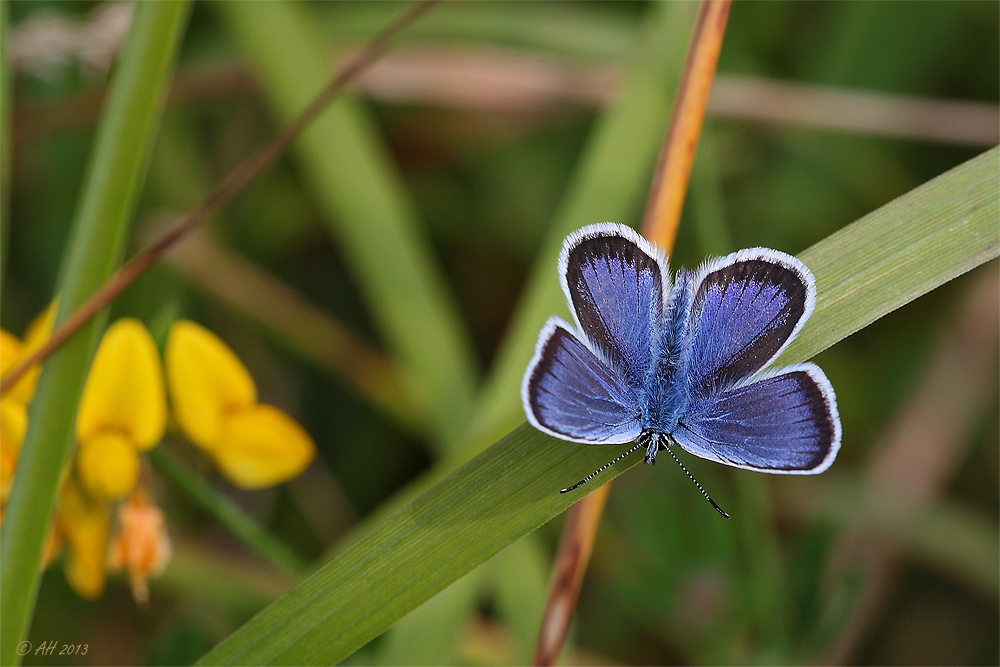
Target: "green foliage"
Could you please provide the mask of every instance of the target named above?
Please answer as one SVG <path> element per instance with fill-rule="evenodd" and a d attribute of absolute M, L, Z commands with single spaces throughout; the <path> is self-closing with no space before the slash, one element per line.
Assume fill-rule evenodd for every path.
<path fill-rule="evenodd" d="M 295 149 L 305 167 L 307 182 L 325 211 L 324 221 L 344 250 L 382 334 L 403 363 L 406 383 L 415 401 L 430 418 L 431 432 L 446 450 L 459 436 L 471 399 L 475 377 L 472 351 L 447 289 L 418 226 L 416 215 L 372 122 L 354 99 L 339 99 L 307 129 Z M 300 7 L 288 3 L 220 3 L 217 7 L 258 70 L 279 119 L 287 121 L 303 108 L 330 78 L 317 37 Z"/>
<path fill-rule="evenodd" d="M 174 558 L 152 587 L 150 609 L 135 610 L 119 577 L 95 603 L 82 601 L 65 585 L 60 562 L 39 576 L 37 564 L 72 440 L 76 402 L 102 321 L 94 322 L 46 364 L 2 531 L 0 664 L 15 664 L 18 640 L 90 643 L 90 663 L 242 664 L 522 664 L 530 660 L 558 534 L 558 515 L 581 494 L 557 493 L 618 453 L 549 439 L 523 424 L 518 385 L 543 320 L 565 310 L 554 259 L 567 232 L 602 219 L 637 225 L 696 11 L 695 3 L 442 3 L 406 31 L 385 66 L 326 111 L 282 158 L 208 223 L 205 235 L 152 270 L 112 305 L 113 314 L 139 317 L 161 335 L 178 316 L 198 320 L 220 335 L 250 367 L 262 398 L 296 416 L 315 439 L 320 455 L 309 472 L 279 489 L 249 493 L 226 486 L 199 452 L 168 439 L 146 472 L 175 544 Z M 825 475 L 788 481 L 685 458 L 686 465 L 734 519 L 723 522 L 670 463 L 619 478 L 597 541 L 566 652 L 574 663 L 997 663 L 1000 577 L 995 376 L 955 422 L 949 472 L 920 508 L 871 483 L 873 462 L 945 337 L 954 335 L 961 299 L 1000 251 L 999 149 L 961 147 L 710 115 L 706 123 L 671 266 L 694 266 L 707 255 L 760 244 L 795 253 L 815 272 L 820 293 L 815 314 L 779 363 L 818 357 L 836 389 L 846 437 L 837 464 Z M 33 3 L 1 3 L 0 182 L 11 197 L 0 202 L 0 314 L 5 329 L 19 334 L 56 292 L 63 317 L 119 264 L 135 217 L 134 251 L 164 217 L 191 209 L 211 186 L 305 106 L 347 52 L 397 16 L 402 3 L 219 3 L 196 7 L 181 50 L 173 95 L 155 146 L 161 107 L 187 16 L 187 4 L 139 3 L 128 41 L 115 62 L 104 106 L 95 101 L 106 80 L 74 56 L 39 72 L 16 58 L 8 77 L 8 35 L 40 16 Z M 734 3 L 719 73 L 997 105 L 998 10 L 995 2 L 863 3 Z M 877 535 L 902 574 L 885 584 L 844 544 L 855 535 Z M 88 4 L 46 3 L 69 21 L 95 21 Z M 511 107 L 464 105 L 464 99 L 501 99 Z M 606 481 L 638 463 L 638 457 L 604 473 Z M 962 330 L 970 347 L 990 332 Z M 867 600 L 881 584 L 885 607 Z"/>

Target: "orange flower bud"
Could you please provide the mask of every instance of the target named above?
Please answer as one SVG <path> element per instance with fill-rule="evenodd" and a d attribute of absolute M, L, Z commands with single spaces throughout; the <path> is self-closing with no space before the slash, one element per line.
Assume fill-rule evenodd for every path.
<path fill-rule="evenodd" d="M 129 579 L 134 598 L 138 604 L 147 604 L 149 595 L 147 579 L 162 572 L 170 558 L 172 547 L 166 531 L 163 512 L 150 502 L 145 492 L 140 489 L 131 495 L 127 502 L 121 505 L 118 512 L 118 528 L 112 542 L 108 563 L 110 571 L 118 571 L 124 567 L 128 569 Z"/>

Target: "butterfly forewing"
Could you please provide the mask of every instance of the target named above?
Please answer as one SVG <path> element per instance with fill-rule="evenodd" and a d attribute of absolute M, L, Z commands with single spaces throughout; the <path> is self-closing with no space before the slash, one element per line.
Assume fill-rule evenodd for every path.
<path fill-rule="evenodd" d="M 534 358 L 527 369 L 522 390 L 522 398 L 527 416 L 535 427 L 557 437 L 592 444 L 621 444 L 635 439 L 640 434 L 639 409 L 635 393 L 619 374 L 605 364 L 570 331 L 568 325 L 557 318 L 552 318 L 542 331 Z"/>
<path fill-rule="evenodd" d="M 741 251 L 711 262 L 701 269 L 695 279 L 689 329 L 690 360 L 689 388 L 695 400 L 709 397 L 733 387 L 755 374 L 776 358 L 798 332 L 812 311 L 815 301 L 815 285 L 811 274 L 803 264 L 792 256 L 771 249 L 755 248 Z"/>
<path fill-rule="evenodd" d="M 617 370 L 632 387 L 639 388 L 644 384 L 651 362 L 654 340 L 657 336 L 663 314 L 664 294 L 668 282 L 665 261 L 659 258 L 654 248 L 631 229 L 620 225 L 604 224 L 586 228 L 567 238 L 560 261 L 564 289 L 577 322 L 593 348 Z"/>
<path fill-rule="evenodd" d="M 801 364 L 784 369 L 778 374 L 714 395 L 700 402 L 683 418 L 672 436 L 682 448 L 697 456 L 729 465 L 771 473 L 798 474 L 816 474 L 828 469 L 840 447 L 840 423 L 832 387 L 821 370 L 813 364 Z"/>

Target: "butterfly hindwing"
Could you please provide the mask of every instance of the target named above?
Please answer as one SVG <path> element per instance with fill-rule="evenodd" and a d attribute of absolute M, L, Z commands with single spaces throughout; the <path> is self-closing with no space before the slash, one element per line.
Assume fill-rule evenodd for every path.
<path fill-rule="evenodd" d="M 570 326 L 559 318 L 553 316 L 541 331 L 534 357 L 526 370 L 522 387 L 522 399 L 528 420 L 538 429 L 560 438 L 591 444 L 619 444 L 632 441 L 640 434 L 640 411 L 634 391 L 620 375 L 601 360 L 571 331 Z"/>
<path fill-rule="evenodd" d="M 811 272 L 797 259 L 779 251 L 763 248 L 750 248 L 712 261 L 700 268 L 695 277 L 689 328 L 689 385 L 693 399 L 700 400 L 731 388 L 755 374 L 776 358 L 799 331 L 814 308 L 816 289 Z"/>
<path fill-rule="evenodd" d="M 736 467 L 772 473 L 793 474 L 817 474 L 827 469 L 834 459 L 840 446 L 841 430 L 833 389 L 821 369 L 813 364 L 807 363 L 787 367 L 753 382 L 723 391 L 699 402 L 682 418 L 672 436 L 683 449 L 697 456 Z"/>
<path fill-rule="evenodd" d="M 559 262 L 562 285 L 577 323 L 593 349 L 618 371 L 631 386 L 638 388 L 646 381 L 663 314 L 665 290 L 670 289 L 666 261 L 654 247 L 630 228 L 620 225 L 605 223 L 583 228 L 566 238 Z"/>

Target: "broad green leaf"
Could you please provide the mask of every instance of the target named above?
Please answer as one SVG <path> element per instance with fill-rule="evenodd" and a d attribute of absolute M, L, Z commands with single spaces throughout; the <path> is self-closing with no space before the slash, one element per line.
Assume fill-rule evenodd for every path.
<path fill-rule="evenodd" d="M 778 365 L 809 358 L 909 301 L 995 257 L 1000 243 L 999 203 L 996 195 L 999 148 L 994 148 L 880 208 L 803 252 L 800 257 L 816 277 L 818 296 L 817 307 L 800 335 L 779 358 Z"/>
<path fill-rule="evenodd" d="M 294 147 L 294 153 L 303 166 L 305 180 L 324 212 L 329 230 L 342 249 L 383 336 L 400 361 L 413 402 L 427 414 L 442 451 L 454 447 L 469 414 L 476 375 L 473 350 L 449 289 L 417 222 L 417 214 L 365 108 L 350 96 L 338 99 L 307 128 Z M 305 107 L 332 75 L 308 6 L 288 3 L 218 3 L 215 7 L 254 66 L 276 117 L 286 122 Z"/>
<path fill-rule="evenodd" d="M 60 298 L 57 321 L 62 320 L 96 290 L 119 265 L 137 194 L 143 182 L 176 55 L 190 9 L 189 2 L 139 3 L 98 127 L 94 145 L 56 290 Z M 37 591 L 41 553 L 56 504 L 58 486 L 63 467 L 71 455 L 74 420 L 88 365 L 106 318 L 100 316 L 85 326 L 46 362 L 29 415 L 29 427 L 3 523 L 0 550 L 0 603 L 4 617 L 0 632 L 0 664 L 17 664 L 16 646 L 26 635 Z"/>
<path fill-rule="evenodd" d="M 384 631 L 400 617 L 520 537 L 546 522 L 591 489 L 561 495 L 558 490 L 609 461 L 620 449 L 574 445 L 554 439 L 522 425 L 353 544 L 203 657 L 200 664 L 325 664 L 337 662 Z M 995 197 L 1000 149 L 993 149 L 912 191 L 816 245 L 803 254 L 820 284 L 817 310 L 798 343 L 782 360 L 790 363 L 829 346 L 888 311 L 898 308 L 950 279 L 1000 254 L 1000 204 Z M 642 460 L 635 456 L 603 474 L 605 482 Z"/>
<path fill-rule="evenodd" d="M 383 639 L 384 644 L 378 654 L 378 665 L 425 665 L 456 664 L 455 648 L 458 643 L 459 635 L 465 624 L 475 610 L 478 590 L 484 578 L 485 573 L 480 567 L 455 581 L 431 598 L 417 610 L 403 618 L 393 626 Z"/>

